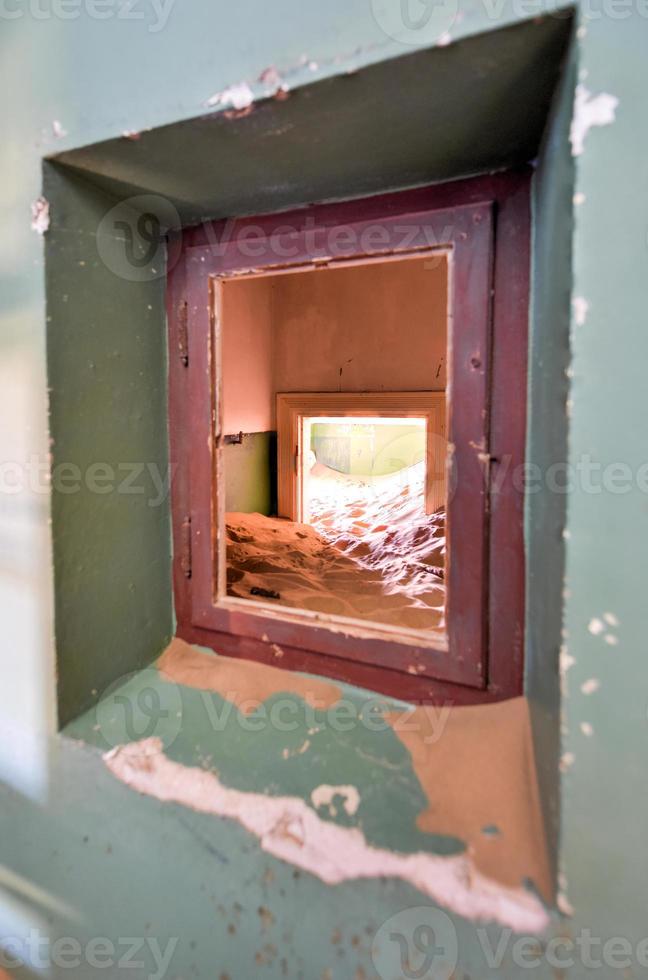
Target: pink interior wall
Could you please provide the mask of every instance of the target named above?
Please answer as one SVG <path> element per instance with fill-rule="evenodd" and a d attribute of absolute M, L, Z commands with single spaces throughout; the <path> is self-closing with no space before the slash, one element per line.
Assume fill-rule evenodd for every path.
<path fill-rule="evenodd" d="M 395 261 L 284 276 L 277 280 L 273 300 L 274 345 L 273 346 L 275 391 L 443 390 L 446 385 L 447 269 L 445 259 Z"/>
<path fill-rule="evenodd" d="M 224 287 L 222 340 L 224 421 L 225 433 L 266 431 L 274 428 L 274 397 L 277 392 L 321 391 L 445 390 L 446 384 L 447 306 L 447 263 L 445 258 L 421 258 L 228 282 Z"/>
<path fill-rule="evenodd" d="M 225 434 L 265 432 L 273 429 L 274 411 L 271 300 L 273 278 L 253 278 L 245 280 L 226 282 L 223 286 L 222 374 L 223 384 L 223 425 Z"/>

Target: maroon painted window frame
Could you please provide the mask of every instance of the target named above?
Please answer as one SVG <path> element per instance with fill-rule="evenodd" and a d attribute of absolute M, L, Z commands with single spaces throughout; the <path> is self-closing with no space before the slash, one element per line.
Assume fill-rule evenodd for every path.
<path fill-rule="evenodd" d="M 480 177 L 359 200 L 224 222 L 210 222 L 183 232 L 180 258 L 168 275 L 170 449 L 172 470 L 173 576 L 178 636 L 225 654 L 332 677 L 415 702 L 479 703 L 519 695 L 523 687 L 525 568 L 523 523 L 524 491 L 515 477 L 525 460 L 530 239 L 530 175 L 528 171 Z M 349 635 L 310 623 L 271 618 L 259 611 L 214 600 L 216 520 L 213 447 L 219 439 L 214 389 L 213 310 L 209 280 L 251 270 L 276 272 L 278 268 L 329 260 L 360 259 L 399 251 L 429 250 L 430 244 L 452 253 L 450 288 L 452 319 L 448 382 L 450 394 L 448 483 L 454 490 L 449 499 L 448 648 L 418 646 L 382 636 Z M 390 238 L 374 251 L 357 251 L 362 231 L 379 224 Z M 351 236 L 329 234 L 336 226 L 354 231 Z M 278 260 L 277 242 L 281 243 L 290 260 Z M 258 245 L 251 261 L 250 240 Z"/>

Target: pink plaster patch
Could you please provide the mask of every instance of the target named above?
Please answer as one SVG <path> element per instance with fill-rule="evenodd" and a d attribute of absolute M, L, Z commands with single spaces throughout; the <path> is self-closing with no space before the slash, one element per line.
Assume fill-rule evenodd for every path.
<path fill-rule="evenodd" d="M 48 231 L 50 224 L 50 207 L 49 202 L 42 196 L 31 204 L 31 228 L 39 234 L 43 235 Z"/>

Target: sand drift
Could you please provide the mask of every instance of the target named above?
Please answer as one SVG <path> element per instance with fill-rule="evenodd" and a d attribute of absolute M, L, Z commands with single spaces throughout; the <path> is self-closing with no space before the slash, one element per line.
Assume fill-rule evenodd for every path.
<path fill-rule="evenodd" d="M 307 480 L 306 495 L 311 523 L 303 524 L 256 514 L 230 513 L 226 514 L 228 594 L 236 597 L 414 629 L 439 631 L 444 624 L 445 513 L 424 514 L 424 469 L 422 463 L 389 476 L 364 478 L 343 475 L 316 463 Z"/>

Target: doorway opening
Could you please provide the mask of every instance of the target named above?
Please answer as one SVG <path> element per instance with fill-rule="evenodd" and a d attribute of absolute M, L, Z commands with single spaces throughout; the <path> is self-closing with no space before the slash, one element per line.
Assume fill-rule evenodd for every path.
<path fill-rule="evenodd" d="M 447 311 L 449 261 L 446 252 L 421 252 L 220 280 L 218 301 L 224 430 L 225 536 L 224 563 L 228 597 L 285 612 L 291 610 L 402 631 L 442 635 L 445 628 L 445 519 Z M 268 487 L 264 502 L 257 495 L 260 485 Z M 262 420 L 273 427 L 267 432 L 248 430 L 261 428 Z M 276 472 L 272 469 L 276 441 Z"/>

